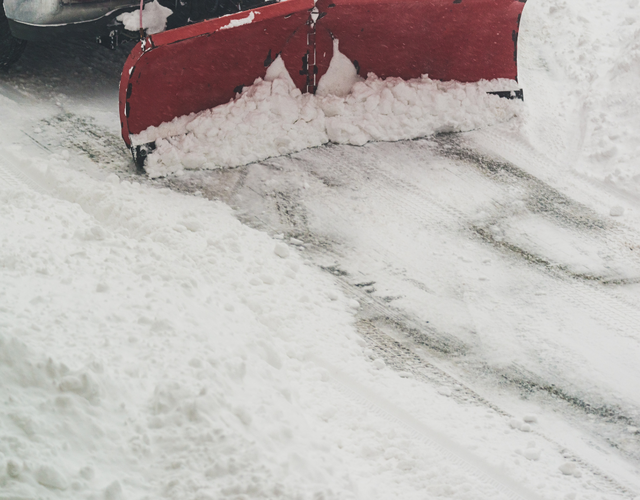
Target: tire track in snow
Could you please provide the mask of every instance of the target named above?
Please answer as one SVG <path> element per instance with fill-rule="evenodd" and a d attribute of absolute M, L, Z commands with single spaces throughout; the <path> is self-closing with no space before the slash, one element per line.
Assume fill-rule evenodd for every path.
<path fill-rule="evenodd" d="M 62 112 L 41 120 L 36 128 L 38 132 L 38 140 L 46 144 L 46 147 L 57 149 L 69 148 L 88 158 L 97 165 L 110 168 L 119 173 L 133 168 L 132 158 L 121 138 L 103 127 L 97 125 L 91 117 L 83 117 L 70 112 Z"/>
<path fill-rule="evenodd" d="M 417 196 L 415 186 L 408 186 L 388 175 L 381 177 L 380 170 L 370 162 L 360 162 L 347 168 L 341 168 L 345 160 L 340 161 L 341 151 L 331 147 L 312 155 L 306 155 L 301 159 L 296 157 L 294 161 L 300 161 L 304 170 L 326 182 L 327 178 L 340 180 L 330 183 L 330 188 L 348 190 L 354 186 L 364 190 L 367 194 L 384 199 L 384 207 L 395 217 L 412 218 L 420 228 L 429 228 L 440 234 L 445 228 L 452 232 L 459 232 L 464 226 L 460 223 L 461 213 L 453 208 L 438 203 L 436 199 Z M 373 305 L 378 304 L 375 321 L 391 321 L 417 343 L 434 351 L 453 356 L 463 355 L 469 348 L 466 343 L 455 336 L 433 327 L 402 312 L 388 304 L 383 304 L 371 296 L 374 289 L 361 282 L 354 275 L 342 276 L 343 281 L 350 284 L 353 289 L 360 291 L 363 298 L 371 297 Z M 421 290 L 431 278 L 421 269 L 412 268 L 410 262 L 395 251 L 377 233 L 367 233 L 368 250 L 380 256 L 380 260 L 402 268 L 406 272 L 393 272 L 387 278 L 398 278 L 402 283 L 399 287 L 406 287 L 408 283 Z M 346 227 L 350 224 L 349 216 L 345 214 L 340 206 L 327 201 L 325 209 L 331 211 L 332 220 L 341 219 Z M 344 273 L 338 266 L 321 266 L 334 275 Z M 317 254 L 326 253 L 324 248 L 318 248 Z M 324 233 L 330 233 L 329 228 L 322 228 Z M 342 260 L 339 254 L 334 254 L 338 261 Z M 298 205 L 304 205 L 303 201 L 299 200 Z"/>
<path fill-rule="evenodd" d="M 460 141 L 462 149 L 466 147 L 465 143 L 471 143 L 468 147 L 476 150 L 476 154 L 485 157 L 488 162 L 493 161 L 511 166 L 511 175 L 522 179 L 531 186 L 531 189 L 550 192 L 554 198 L 559 199 L 556 190 L 544 182 L 499 156 L 501 151 L 507 154 L 520 164 L 527 166 L 541 172 L 552 170 L 561 172 L 563 169 L 529 145 L 519 136 L 500 134 L 493 127 L 465 134 L 465 140 Z M 598 221 L 597 225 L 605 230 L 590 232 L 591 236 L 606 245 L 608 250 L 624 261 L 631 261 L 640 267 L 640 236 L 620 221 L 615 221 L 599 215 L 594 211 L 578 203 L 573 202 L 577 208 L 582 210 L 587 217 Z M 563 217 L 565 210 L 554 210 L 554 205 L 550 205 L 551 213 L 560 221 Z M 574 200 L 566 199 L 570 203 Z M 586 197 L 590 195 L 585 192 Z"/>
<path fill-rule="evenodd" d="M 454 207 L 442 203 L 436 198 L 428 195 L 416 186 L 401 179 L 390 175 L 377 165 L 375 160 L 371 160 L 375 155 L 371 153 L 364 154 L 353 163 L 353 158 L 348 159 L 350 165 L 345 165 L 345 158 L 341 155 L 341 151 L 345 146 L 332 146 L 320 150 L 304 151 L 292 157 L 294 161 L 300 161 L 308 172 L 326 182 L 327 178 L 335 179 L 334 185 L 341 186 L 346 178 L 349 182 L 346 187 L 356 186 L 366 188 L 372 191 L 389 205 L 393 210 L 413 219 L 424 227 L 456 229 L 461 227 L 460 221 L 465 219 L 464 214 Z M 376 142 L 362 148 L 372 149 L 379 146 Z"/>
<path fill-rule="evenodd" d="M 635 331 L 637 309 L 623 310 L 628 308 L 617 303 L 616 299 L 611 297 L 611 291 L 598 286 L 598 283 L 584 282 L 578 279 L 568 279 L 566 274 L 550 266 L 546 270 L 552 279 L 561 284 L 563 289 L 562 296 L 576 307 L 583 308 L 588 304 L 588 308 L 596 311 L 604 309 L 604 313 L 600 316 L 625 337 L 636 338 L 630 333 Z M 372 179 L 381 178 L 385 181 L 377 185 L 386 190 L 388 185 L 397 188 L 391 193 L 407 192 L 411 193 L 413 199 L 411 204 L 412 210 L 408 211 L 408 215 L 420 220 L 419 216 L 430 211 L 423 209 L 425 194 L 415 185 L 405 182 L 391 182 L 388 174 L 378 175 L 382 169 L 376 168 L 375 163 L 371 162 L 366 165 L 366 175 L 360 178 L 353 173 L 360 165 L 345 169 L 352 182 L 374 181 Z M 628 496 L 634 495 L 600 471 L 589 465 L 574 455 L 573 460 L 603 479 L 609 485 Z M 450 210 L 446 209 L 439 211 L 439 215 L 446 214 L 450 217 L 446 225 L 450 228 L 462 225 L 469 218 L 469 214 L 464 214 L 460 211 L 450 206 Z M 404 204 L 406 200 L 402 198 L 388 196 L 392 191 L 385 191 L 385 202 L 394 202 L 394 208 L 399 204 Z M 608 408 L 609 413 L 613 410 L 613 420 L 621 419 L 629 424 L 634 424 L 633 420 L 624 415 L 616 414 L 615 409 Z M 599 223 L 591 224 L 588 217 L 580 214 L 575 218 L 588 227 L 593 225 L 597 230 Z M 563 395 L 571 404 L 582 401 L 570 395 Z M 338 171 L 340 167 L 340 162 L 329 162 L 334 172 Z M 553 200 L 563 198 L 553 193 L 547 197 Z M 577 406 L 584 409 L 590 405 L 584 403 Z M 585 207 L 577 206 L 577 210 L 583 211 Z M 543 190 L 551 189 L 547 186 L 542 185 Z M 379 313 L 379 317 L 385 317 L 384 313 Z M 624 318 L 621 322 L 615 318 Z M 338 172 L 335 177 L 341 178 Z M 576 287 L 579 291 L 576 297 Z M 457 217 L 458 221 L 451 221 Z M 504 190 L 503 186 L 497 186 Z M 564 212 L 563 206 L 560 212 Z"/>
<path fill-rule="evenodd" d="M 6 156 L 0 163 L 0 182 L 7 187 L 13 188 L 22 187 L 24 186 L 24 182 L 19 179 L 14 173 L 7 168 L 6 163 L 8 163 Z"/>
<path fill-rule="evenodd" d="M 363 185 L 368 182 L 375 194 L 381 196 L 395 212 L 413 218 L 422 226 L 434 227 L 435 225 L 444 226 L 454 230 L 466 227 L 472 214 L 466 214 L 454 207 L 449 207 L 420 190 L 418 186 L 403 179 L 394 178 L 372 161 L 358 163 L 345 168 L 340 161 L 340 152 L 332 154 L 333 146 L 328 155 L 323 150 L 317 156 L 328 156 L 330 160 L 321 162 L 331 173 L 331 178 L 342 179 L 349 178 L 349 185 Z M 621 336 L 640 343 L 640 338 L 636 335 L 637 327 L 640 322 L 640 309 L 637 303 L 633 304 L 621 297 L 614 295 L 612 287 L 602 287 L 598 280 L 586 280 L 579 276 L 568 275 L 562 267 L 543 260 L 537 262 L 533 259 L 520 256 L 512 251 L 516 258 L 541 269 L 558 283 L 562 283 L 562 295 L 565 300 L 580 308 L 586 308 L 591 311 L 602 311 L 601 319 Z M 585 207 L 565 197 L 534 177 L 522 172 L 521 176 L 512 176 L 526 185 L 531 184 L 546 197 L 552 200 L 561 200 L 563 205 L 556 211 L 552 203 L 548 208 L 566 217 L 568 203 L 577 214 L 569 217 L 585 227 L 596 228 L 594 237 L 601 238 L 603 232 L 606 238 L 610 227 L 616 228 L 616 225 L 600 220 L 597 215 Z M 481 156 L 474 157 L 449 134 L 437 139 L 450 146 L 447 155 L 458 157 L 466 163 L 489 161 Z M 304 158 L 304 169 L 313 169 L 313 158 Z M 516 166 L 503 162 L 502 169 L 519 170 Z M 505 246 L 495 241 L 488 242 L 499 249 Z M 386 256 L 394 259 L 393 263 L 398 263 L 397 254 Z M 513 184 L 498 186 L 504 191 Z M 401 193 L 408 193 L 406 199 Z M 618 240 L 619 245 L 625 243 Z"/>
<path fill-rule="evenodd" d="M 449 397 L 461 404 L 479 406 L 491 409 L 497 414 L 509 419 L 516 417 L 485 398 L 460 379 L 435 364 L 432 356 L 421 356 L 415 352 L 415 347 L 421 342 L 401 342 L 388 333 L 376 320 L 381 317 L 394 319 L 393 314 L 386 305 L 365 296 L 364 292 L 355 288 L 343 279 L 339 278 L 339 282 L 347 295 L 354 296 L 362 301 L 365 309 L 374 308 L 378 314 L 373 320 L 359 320 L 357 324 L 358 331 L 373 351 L 385 360 L 386 364 L 403 376 L 407 372 L 416 378 L 430 384 L 436 383 L 454 389 Z M 565 446 L 538 429 L 533 428 L 530 433 L 553 445 L 557 453 L 566 459 L 579 465 L 584 471 L 588 471 L 598 488 L 611 491 L 630 499 L 636 499 L 636 493 L 592 464 L 584 460 Z M 529 379 L 525 377 L 522 381 L 511 378 L 510 383 L 527 384 Z M 403 330 L 402 323 L 394 322 L 389 326 Z M 574 404 L 581 405 L 584 410 L 585 403 L 577 399 Z M 627 424 L 634 423 L 627 420 Z"/>
<path fill-rule="evenodd" d="M 313 202 L 324 202 L 332 217 L 346 219 L 341 206 L 333 205 L 331 196 L 346 196 L 351 189 L 360 188 L 368 196 L 381 196 L 374 201 L 382 203 L 398 217 L 410 217 L 432 230 L 462 235 L 472 241 L 476 238 L 468 227 L 470 214 L 427 196 L 418 184 L 406 179 L 396 179 L 388 172 L 380 173 L 382 168 L 373 161 L 354 160 L 341 152 L 343 145 L 295 154 L 291 159 L 274 159 L 259 165 L 246 167 L 248 171 L 269 166 L 273 168 L 272 175 L 286 176 L 297 169 L 321 181 L 327 189 L 328 196 L 324 200 L 320 194 Z M 393 359 L 394 368 L 403 371 L 415 371 L 415 356 L 410 345 L 401 350 L 382 327 L 388 326 L 401 330 L 405 334 L 418 324 L 416 331 L 432 338 L 433 334 L 402 312 L 383 302 L 354 283 L 351 276 L 341 276 L 341 280 L 351 295 L 359 297 L 371 315 L 366 329 L 377 333 L 369 335 L 369 340 L 376 343 L 379 352 L 387 352 L 387 358 Z M 317 230 L 310 227 L 305 211 L 304 194 L 296 184 L 278 183 L 275 178 L 259 178 L 251 186 L 254 196 L 266 198 L 274 193 L 284 211 L 284 222 L 292 224 L 293 234 L 297 237 L 306 235 L 312 240 L 308 252 L 313 262 L 316 255 L 333 257 L 341 261 L 340 249 L 332 249 L 326 245 L 319 245 L 314 249 L 314 239 L 320 241 Z M 513 260 L 531 272 L 539 273 L 556 283 L 562 284 L 561 296 L 584 308 L 579 296 L 589 295 L 598 284 L 590 283 L 582 286 L 576 299 L 576 281 L 561 273 L 554 273 L 514 256 Z M 628 497 L 634 496 L 629 490 L 575 455 L 567 453 L 573 461 L 580 464 L 603 482 L 605 490 L 618 491 Z M 474 167 L 466 180 L 471 184 L 480 182 L 490 187 L 492 196 L 503 191 L 503 187 L 477 172 Z M 425 376 L 431 382 L 438 380 L 450 380 L 445 372 L 429 367 Z M 374 235 L 369 243 L 383 248 L 383 258 L 394 263 L 397 254 L 384 249 Z M 467 403 L 484 404 L 468 386 L 461 392 L 469 396 Z M 264 216 L 256 215 L 264 230 L 281 231 L 280 227 L 271 226 Z M 233 189 L 240 193 L 250 175 L 242 177 Z M 340 268 L 328 266 L 328 271 L 340 276 Z M 433 352 L 448 352 L 431 345 L 425 344 Z M 413 343 L 420 345 L 419 338 L 411 336 Z M 174 181 L 174 186 L 179 186 L 184 180 Z M 603 293 L 607 295 L 611 289 L 604 289 Z M 246 220 L 251 221 L 250 210 Z M 557 449 L 565 448 L 558 444 Z M 623 325 L 623 330 L 630 325 Z M 428 283 L 428 275 L 424 279 Z"/>
<path fill-rule="evenodd" d="M 607 317 L 606 321 L 625 337 L 640 341 L 639 337 L 629 332 L 636 332 L 640 319 L 640 308 L 638 302 L 631 302 L 624 297 L 614 294 L 615 286 L 639 282 L 640 278 L 627 280 L 586 279 L 579 275 L 568 275 L 562 266 L 543 260 L 534 262 L 535 256 L 526 260 L 542 267 L 549 275 L 562 282 L 571 284 L 570 288 L 563 295 L 569 302 L 581 307 L 587 306 L 591 310 L 603 309 Z M 584 212 L 578 216 L 578 220 L 583 222 L 585 227 L 597 228 L 590 232 L 590 236 L 599 241 L 623 260 L 640 265 L 640 252 L 631 250 L 624 251 L 620 250 L 640 245 L 640 235 L 632 235 L 630 230 L 619 224 L 602 218 L 586 207 L 567 199 L 563 204 L 573 203 L 576 209 Z M 504 160 L 497 160 L 486 157 L 481 153 L 477 153 L 476 162 L 494 162 L 503 165 L 496 168 L 507 168 L 513 172 L 513 177 L 522 179 L 525 183 L 533 186 L 529 189 L 550 193 L 549 198 L 556 199 L 566 198 L 548 185 Z M 519 149 L 521 155 L 537 162 L 545 161 L 543 157 L 530 147 L 525 150 L 526 146 L 511 139 L 510 144 Z M 488 138 L 494 143 L 502 137 L 490 129 L 473 133 Z M 566 215 L 566 206 L 562 206 L 559 210 L 554 210 L 555 204 L 547 206 L 553 215 L 560 219 Z M 467 161 L 473 164 L 472 155 L 465 145 L 459 145 L 458 153 L 467 156 Z M 491 241 L 491 236 L 480 236 L 496 247 L 506 248 L 501 242 Z M 508 252 L 515 254 L 514 249 L 505 248 Z M 602 288 L 601 284 L 612 286 Z M 631 241 L 638 242 L 632 245 Z M 574 293 L 577 288 L 579 293 Z"/>
<path fill-rule="evenodd" d="M 434 449 L 448 461 L 452 462 L 463 471 L 510 499 L 542 500 L 543 498 L 464 448 L 430 427 L 418 418 L 391 402 L 326 361 L 312 356 L 311 360 L 328 372 L 337 388 L 348 401 L 356 402 L 368 411 L 393 424 L 404 428 L 412 437 L 431 449 Z M 552 444 L 565 459 L 580 465 L 590 475 L 589 481 L 591 489 L 601 495 L 615 495 L 619 498 L 636 499 L 635 493 L 581 459 L 543 434 L 534 430 L 532 433 Z M 500 415 L 507 416 L 503 411 L 497 410 Z"/>
<path fill-rule="evenodd" d="M 515 481 L 430 427 L 420 420 L 387 400 L 324 360 L 312 356 L 311 360 L 327 371 L 338 389 L 346 399 L 357 403 L 367 410 L 395 425 L 402 427 L 413 437 L 418 440 L 466 473 L 484 484 L 492 487 L 501 496 L 512 499 L 533 500 L 542 500 L 542 498 L 523 487 Z"/>
<path fill-rule="evenodd" d="M 6 185 L 14 188 L 21 187 L 25 187 L 41 193 L 48 193 L 49 190 L 47 186 L 37 180 L 34 176 L 29 173 L 29 161 L 22 161 L 5 148 L 0 151 L 0 178 Z"/>

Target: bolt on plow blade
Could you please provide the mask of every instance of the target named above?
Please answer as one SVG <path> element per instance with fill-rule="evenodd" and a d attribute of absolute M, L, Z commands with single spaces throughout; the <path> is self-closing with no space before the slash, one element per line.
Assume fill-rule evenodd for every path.
<path fill-rule="evenodd" d="M 339 39 L 341 52 L 351 60 L 361 76 L 373 73 L 380 77 L 417 78 L 427 74 L 431 79 L 470 82 L 500 78 L 517 79 L 517 33 L 524 0 L 317 0 L 284 0 L 278 3 L 148 36 L 134 48 L 125 65 L 120 84 L 120 112 L 123 137 L 128 146 L 135 147 L 137 134 L 175 118 L 224 104 L 257 78 L 264 77 L 268 66 L 280 55 L 296 86 L 303 92 L 314 92 L 321 77 L 326 73 L 333 54 L 333 39 Z"/>

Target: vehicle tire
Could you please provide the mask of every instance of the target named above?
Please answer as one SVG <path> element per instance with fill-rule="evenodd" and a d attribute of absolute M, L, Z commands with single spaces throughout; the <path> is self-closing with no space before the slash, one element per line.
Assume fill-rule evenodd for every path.
<path fill-rule="evenodd" d="M 27 42 L 13 37 L 10 31 L 9 24 L 4 11 L 3 2 L 0 2 L 0 70 L 4 70 L 6 69 L 18 60 L 25 48 Z"/>

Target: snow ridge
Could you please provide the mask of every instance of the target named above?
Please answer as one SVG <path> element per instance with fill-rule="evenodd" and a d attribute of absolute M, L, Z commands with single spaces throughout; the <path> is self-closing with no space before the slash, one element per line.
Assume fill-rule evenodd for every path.
<path fill-rule="evenodd" d="M 343 76 L 345 61 L 335 63 L 333 72 L 327 75 L 336 80 L 326 84 L 321 79 L 318 95 L 303 94 L 294 85 L 280 57 L 268 69 L 265 79 L 260 78 L 229 103 L 200 113 L 177 118 L 158 127 L 151 127 L 132 138 L 133 144 L 156 143 L 157 149 L 148 157 L 146 170 L 150 177 L 161 177 L 187 169 L 210 169 L 238 166 L 328 143 L 363 145 L 371 141 L 394 141 L 431 135 L 440 132 L 466 131 L 506 121 L 517 115 L 522 103 L 488 95 L 487 91 L 516 89 L 517 83 L 509 80 L 480 81 L 476 83 L 438 82 L 425 77 L 408 81 L 397 78 L 380 79 L 371 73 L 365 81 Z M 342 98 L 327 92 L 346 93 Z M 338 50 L 331 62 L 341 55 Z M 346 90 L 344 84 L 351 81 Z"/>

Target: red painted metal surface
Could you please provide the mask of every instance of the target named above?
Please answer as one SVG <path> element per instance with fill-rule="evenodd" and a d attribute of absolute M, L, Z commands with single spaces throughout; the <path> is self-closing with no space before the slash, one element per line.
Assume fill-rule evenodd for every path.
<path fill-rule="evenodd" d="M 503 78 L 515 79 L 517 75 L 515 52 L 515 39 L 524 3 L 516 0 L 387 0 L 318 0 L 317 7 L 325 16 L 318 22 L 316 40 L 319 78 L 325 73 L 333 54 L 332 37 L 339 38 L 339 50 L 360 67 L 359 74 L 364 77 L 371 72 L 382 78 L 391 77 L 416 78 L 426 74 L 433 80 L 454 80 L 465 82 Z"/>
<path fill-rule="evenodd" d="M 241 86 L 251 85 L 256 78 L 264 76 L 269 62 L 280 52 L 286 53 L 285 65 L 301 89 L 306 83 L 306 75 L 300 75 L 307 37 L 309 11 L 313 6 L 313 0 L 287 0 L 280 3 L 191 25 L 150 36 L 134 48 L 125 64 L 120 83 L 120 113 L 123 139 L 131 146 L 130 135 L 139 133 L 150 126 L 156 126 L 177 117 L 217 106 L 232 99 Z M 227 28 L 231 23 L 247 19 L 253 15 L 253 22 Z"/>
<path fill-rule="evenodd" d="M 397 76 L 407 79 L 427 74 L 433 79 L 469 82 L 497 78 L 517 78 L 515 54 L 518 25 L 524 2 L 516 0 L 318 0 L 317 7 L 320 12 L 315 25 L 309 21 L 314 0 L 285 0 L 279 3 L 153 35 L 135 47 L 125 65 L 120 85 L 120 110 L 123 139 L 131 146 L 130 135 L 180 116 L 210 108 L 228 102 L 241 86 L 252 84 L 257 77 L 263 77 L 269 62 L 280 53 L 295 83 L 303 91 L 314 91 L 312 76 L 315 68 L 318 80 L 326 71 L 333 53 L 332 37 L 340 39 L 340 51 L 356 63 L 364 78 L 370 71 L 381 77 Z M 252 23 L 227 28 L 231 22 L 245 19 L 252 14 Z"/>

